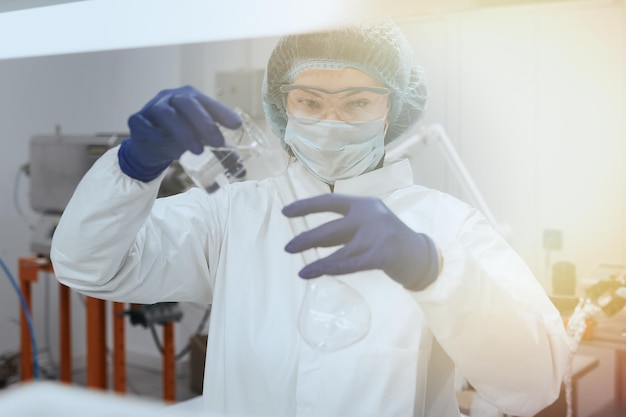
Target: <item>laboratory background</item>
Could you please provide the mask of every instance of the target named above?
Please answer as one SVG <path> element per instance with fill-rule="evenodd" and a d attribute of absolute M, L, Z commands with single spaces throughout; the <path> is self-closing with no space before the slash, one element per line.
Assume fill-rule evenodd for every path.
<path fill-rule="evenodd" d="M 464 1 L 391 2 L 391 13 L 411 43 L 417 63 L 425 68 L 430 96 L 426 116 L 409 136 L 387 151 L 389 155 L 410 157 L 416 182 L 454 195 L 482 210 L 530 267 L 563 314 L 595 283 L 620 281 L 626 270 L 626 3 L 618 0 L 522 1 L 468 0 Z M 9 270 L 0 272 L 0 377 L 0 395 L 20 383 L 20 372 L 12 367 L 20 361 L 21 301 L 6 272 L 19 282 L 19 260 L 44 253 L 59 210 L 59 196 L 90 160 L 75 148 L 90 145 L 91 157 L 128 132 L 127 119 L 160 90 L 189 84 L 228 105 L 242 107 L 273 141 L 264 119 L 260 95 L 264 66 L 280 34 L 297 28 L 303 17 L 282 26 L 274 24 L 286 15 L 281 13 L 254 27 L 237 29 L 236 21 L 225 35 L 180 42 L 173 27 L 163 31 L 163 37 L 145 45 L 78 45 L 76 49 L 18 55 L 8 45 L 13 39 L 0 40 L 0 229 L 0 258 Z M 626 401 L 626 314 L 619 306 L 590 326 L 577 351 L 588 362 L 575 378 L 576 416 L 609 416 Z M 124 314 L 125 358 L 127 369 L 138 368 L 150 377 L 127 374 L 127 390 L 146 397 L 162 398 L 164 326 L 160 324 L 152 327 L 131 322 L 132 313 Z M 32 288 L 32 324 L 42 379 L 59 377 L 59 287 L 51 271 L 41 268 Z M 189 371 L 192 349 L 201 349 L 210 311 L 204 306 L 181 303 L 173 307 L 176 403 L 199 396 Z M 71 324 L 71 359 L 75 384 L 84 384 L 89 327 L 86 316 L 89 301 L 74 292 L 69 297 Z M 105 305 L 107 337 L 103 361 L 112 364 L 112 304 Z M 12 2 L 0 2 L 0 19 L 18 18 L 29 10 Z M 33 11 L 50 12 L 84 2 L 33 2 Z M 47 33 L 32 26 L 32 36 L 45 39 Z M 315 16 L 311 24 L 323 24 L 323 16 Z M 58 25 L 73 25 L 72 18 Z M 475 415 L 468 405 L 464 414 Z M 149 388 L 139 388 L 147 378 Z"/>

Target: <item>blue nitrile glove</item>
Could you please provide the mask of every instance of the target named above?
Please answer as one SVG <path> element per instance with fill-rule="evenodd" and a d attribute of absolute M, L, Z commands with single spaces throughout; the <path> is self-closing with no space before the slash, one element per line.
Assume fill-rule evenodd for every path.
<path fill-rule="evenodd" d="M 344 246 L 328 256 L 305 266 L 298 274 L 303 278 L 314 278 L 323 275 L 337 275 L 372 269 L 381 269 L 390 277 L 410 290 L 417 291 L 424 289 L 437 278 L 439 271 L 438 251 L 430 237 L 422 233 L 414 232 L 389 210 L 380 199 L 368 197 L 357 197 L 334 194 L 326 194 L 316 197 L 300 200 L 285 206 L 282 212 L 288 217 L 294 217 L 321 212 L 335 212 L 344 216 L 296 236 L 286 245 L 285 250 L 290 253 L 296 253 L 315 247 L 330 247 L 340 245 Z"/>
<path fill-rule="evenodd" d="M 199 155 L 205 146 L 219 147 L 224 145 L 224 139 L 216 123 L 232 129 L 238 128 L 241 124 L 239 116 L 230 109 L 200 92 L 191 86 L 161 91 L 138 112 L 132 115 L 128 121 L 131 137 L 122 142 L 118 155 L 120 167 L 124 173 L 133 178 L 146 182 L 155 178 L 187 150 Z"/>

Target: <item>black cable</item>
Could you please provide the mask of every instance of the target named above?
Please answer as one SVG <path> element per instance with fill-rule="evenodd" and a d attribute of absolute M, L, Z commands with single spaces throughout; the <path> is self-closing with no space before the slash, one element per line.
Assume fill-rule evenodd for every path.
<path fill-rule="evenodd" d="M 196 331 L 192 336 L 200 334 L 204 327 L 210 315 L 212 305 L 208 305 L 210 306 L 205 310 L 204 314 Z M 160 353 L 163 354 L 164 350 L 162 345 L 156 332 L 154 324 L 152 324 L 148 327 L 150 327 L 151 334 L 155 344 Z M 180 352 L 175 355 L 175 358 L 177 361 L 183 358 L 191 349 L 191 340 L 186 345 Z"/>
<path fill-rule="evenodd" d="M 14 207 L 16 211 L 29 228 L 30 230 L 34 230 L 35 226 L 28 221 L 19 203 L 19 198 L 18 194 L 21 175 L 22 173 L 29 174 L 29 164 L 25 163 L 19 168 L 15 176 L 14 182 L 13 193 L 13 199 Z"/>
<path fill-rule="evenodd" d="M 17 294 L 21 304 L 23 312 L 27 322 L 30 334 L 32 353 L 33 369 L 34 379 L 39 380 L 39 368 L 38 349 L 36 341 L 35 332 L 30 311 L 18 284 L 1 257 L 0 259 L 0 266 L 4 271 L 6 275 Z"/>

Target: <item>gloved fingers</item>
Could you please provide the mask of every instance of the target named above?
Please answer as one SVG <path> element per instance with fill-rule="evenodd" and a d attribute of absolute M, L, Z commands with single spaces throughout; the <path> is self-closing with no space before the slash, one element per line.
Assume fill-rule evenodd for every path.
<path fill-rule="evenodd" d="M 203 94 L 200 94 L 195 97 L 198 101 L 211 116 L 215 122 L 229 129 L 238 129 L 241 125 L 241 119 L 234 111 L 215 100 Z"/>
<path fill-rule="evenodd" d="M 149 101 L 144 105 L 140 111 L 140 113 L 148 112 L 150 108 L 157 103 L 164 100 L 167 102 L 169 97 L 172 93 L 172 92 L 176 90 L 170 89 L 166 89 L 161 91 L 157 94 Z"/>
<path fill-rule="evenodd" d="M 310 198 L 299 200 L 285 206 L 282 211 L 283 214 L 288 217 L 294 217 L 321 212 L 333 212 L 344 215 L 348 213 L 353 203 L 360 198 L 351 196 L 329 193 Z"/>
<path fill-rule="evenodd" d="M 376 268 L 374 261 L 374 257 L 368 254 L 372 251 L 364 245 L 348 245 L 339 249 L 327 257 L 318 260 L 307 265 L 299 272 L 299 276 L 306 279 L 318 277 L 324 275 L 342 275 Z"/>
<path fill-rule="evenodd" d="M 302 233 L 295 237 L 285 246 L 285 250 L 289 253 L 295 253 L 316 247 L 330 247 L 344 244 L 350 241 L 358 228 L 348 219 L 344 217 L 339 219 L 328 222 L 308 231 Z"/>
<path fill-rule="evenodd" d="M 145 137 L 152 141 L 157 141 L 162 140 L 165 136 L 163 129 L 159 127 L 154 125 L 141 113 L 135 113 L 129 117 L 128 121 L 128 125 L 132 135 L 138 137 Z"/>
<path fill-rule="evenodd" d="M 195 97 L 189 95 L 179 94 L 174 94 L 170 100 L 170 104 L 195 133 L 194 140 L 203 146 L 206 145 L 213 147 L 220 147 L 224 146 L 224 138 L 222 134 L 212 117 Z"/>
<path fill-rule="evenodd" d="M 188 123 L 184 116 L 181 115 L 168 101 L 162 100 L 151 107 L 146 113 L 147 119 L 154 125 L 163 127 L 166 131 L 168 136 L 173 140 L 181 144 L 184 149 L 188 149 L 194 153 L 199 154 L 203 151 L 203 144 L 198 139 L 195 131 Z M 181 155 L 176 155 L 174 159 L 178 158 Z"/>

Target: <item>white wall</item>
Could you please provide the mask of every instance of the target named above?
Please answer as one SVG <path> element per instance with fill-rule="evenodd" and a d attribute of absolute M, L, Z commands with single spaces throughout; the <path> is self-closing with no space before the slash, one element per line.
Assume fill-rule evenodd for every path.
<path fill-rule="evenodd" d="M 430 82 L 431 102 L 425 122 L 443 124 L 498 220 L 509 224 L 513 230 L 509 240 L 529 264 L 546 288 L 550 289 L 546 254 L 542 247 L 543 229 L 559 229 L 563 235 L 563 249 L 551 254 L 550 261 L 565 260 L 575 263 L 580 278 L 601 263 L 624 263 L 624 222 L 625 158 L 624 151 L 625 81 L 626 21 L 623 3 L 608 1 L 578 2 L 570 3 L 497 8 L 418 19 L 408 19 L 401 23 L 416 50 L 416 59 L 425 66 Z M 432 148 L 424 156 L 418 155 L 414 162 L 419 179 L 465 198 L 452 176 L 441 165 L 441 157 Z"/>

